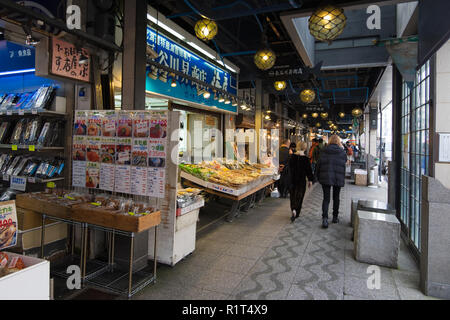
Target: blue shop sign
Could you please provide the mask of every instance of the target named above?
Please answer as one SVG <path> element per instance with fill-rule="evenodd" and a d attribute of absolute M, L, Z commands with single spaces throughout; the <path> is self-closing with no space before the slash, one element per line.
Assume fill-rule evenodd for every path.
<path fill-rule="evenodd" d="M 33 69 L 35 66 L 35 48 L 19 45 L 6 41 L 0 41 L 0 73 L 23 70 Z"/>
<path fill-rule="evenodd" d="M 237 81 L 228 72 L 215 66 L 171 40 L 160 34 L 156 35 L 156 31 L 147 27 L 147 43 L 157 52 L 158 56 L 155 61 L 162 65 L 166 66 L 223 90 L 233 95 L 237 95 Z M 232 112 L 237 112 L 237 107 L 230 104 L 220 103 L 214 99 L 214 95 L 210 89 L 211 97 L 208 99 L 203 98 L 203 95 L 199 95 L 197 91 L 197 85 L 189 80 L 180 77 L 176 77 L 177 83 L 177 87 L 171 87 L 171 78 L 167 74 L 168 80 L 164 82 L 158 79 L 155 80 L 147 76 L 146 80 L 146 90 L 152 92 L 195 103 L 210 107 Z M 147 67 L 147 75 L 151 72 L 151 67 Z"/>

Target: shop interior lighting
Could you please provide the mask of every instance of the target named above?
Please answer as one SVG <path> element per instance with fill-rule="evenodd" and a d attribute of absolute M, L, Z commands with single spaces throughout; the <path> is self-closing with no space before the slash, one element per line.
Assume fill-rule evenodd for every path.
<path fill-rule="evenodd" d="M 267 70 L 273 67 L 276 61 L 276 56 L 274 52 L 270 49 L 266 48 L 266 49 L 259 50 L 254 56 L 254 62 L 257 67 L 262 70 Z"/>
<path fill-rule="evenodd" d="M 224 103 L 226 104 L 230 104 L 231 102 L 232 101 L 228 98 L 226 98 Z"/>
<path fill-rule="evenodd" d="M 324 119 L 326 119 L 328 117 L 328 113 L 324 112 L 319 115 Z"/>
<path fill-rule="evenodd" d="M 211 93 L 209 91 L 205 90 L 204 89 L 203 96 L 205 99 L 209 99 L 211 97 Z"/>
<path fill-rule="evenodd" d="M 352 110 L 352 114 L 354 117 L 358 117 L 362 115 L 363 111 L 360 108 L 356 108 Z"/>
<path fill-rule="evenodd" d="M 222 103 L 226 100 L 225 99 L 224 97 L 220 95 L 218 102 L 221 103 Z"/>
<path fill-rule="evenodd" d="M 222 66 L 223 66 L 229 70 L 230 71 L 234 73 L 237 73 L 237 71 L 228 65 L 223 63 L 220 59 L 215 59 L 216 62 Z"/>
<path fill-rule="evenodd" d="M 11 75 L 27 73 L 35 72 L 35 68 L 31 68 L 33 69 L 14 70 L 15 71 L 0 72 L 0 76 L 4 76 Z"/>
<path fill-rule="evenodd" d="M 218 31 L 218 27 L 216 22 L 212 20 L 206 19 L 201 19 L 196 22 L 194 29 L 197 37 L 202 40 L 205 41 L 211 40 L 217 35 Z"/>
<path fill-rule="evenodd" d="M 154 17 L 149 14 L 147 14 L 147 19 L 149 20 L 163 29 L 167 31 L 172 34 L 178 38 L 182 40 L 183 40 L 187 39 L 182 35 L 166 25 L 160 21 L 159 21 Z"/>
<path fill-rule="evenodd" d="M 277 91 L 283 91 L 286 87 L 287 86 L 286 81 L 276 81 L 275 83 L 274 81 L 274 86 Z"/>
<path fill-rule="evenodd" d="M 346 21 L 347 19 L 342 8 L 337 7 L 333 5 L 329 4 L 329 5 L 322 6 L 315 10 L 315 12 L 310 16 L 308 25 L 311 35 L 318 40 L 330 43 L 339 36 L 343 32 L 346 25 Z"/>
<path fill-rule="evenodd" d="M 302 91 L 300 95 L 300 98 L 302 102 L 308 104 L 314 101 L 316 97 L 314 90 L 310 89 L 306 89 Z"/>
<path fill-rule="evenodd" d="M 209 57 L 209 58 L 214 60 L 215 58 L 214 56 L 199 46 L 192 42 L 188 42 L 189 45 L 205 55 L 205 56 Z"/>
<path fill-rule="evenodd" d="M 167 80 L 167 72 L 161 72 L 160 75 L 159 79 L 163 82 L 165 82 L 166 84 Z"/>
<path fill-rule="evenodd" d="M 241 108 L 241 109 L 245 110 L 247 107 L 245 102 L 243 100 L 240 106 Z"/>
<path fill-rule="evenodd" d="M 237 100 L 233 99 L 232 107 L 233 105 L 234 107 L 238 105 L 238 104 Z"/>
<path fill-rule="evenodd" d="M 79 60 L 79 65 L 87 65 L 89 61 L 89 57 L 88 57 L 83 54 L 81 54 Z"/>
<path fill-rule="evenodd" d="M 171 87 L 177 87 L 177 83 L 175 79 L 172 79 L 171 83 Z"/>
<path fill-rule="evenodd" d="M 345 113 L 343 112 L 341 112 L 338 114 L 340 118 L 344 118 L 345 117 Z"/>
<path fill-rule="evenodd" d="M 318 118 L 319 114 L 317 113 L 312 113 L 311 117 L 312 116 L 314 118 Z"/>
<path fill-rule="evenodd" d="M 307 119 L 308 117 L 308 115 L 306 113 L 302 115 L 303 119 Z"/>
<path fill-rule="evenodd" d="M 159 79 L 158 78 L 158 69 L 156 67 L 152 67 L 152 71 L 150 72 L 148 76 L 152 79 L 155 80 Z"/>

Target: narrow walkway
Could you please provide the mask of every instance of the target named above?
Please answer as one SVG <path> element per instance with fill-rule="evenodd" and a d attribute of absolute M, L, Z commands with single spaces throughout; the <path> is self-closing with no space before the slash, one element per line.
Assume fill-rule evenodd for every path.
<path fill-rule="evenodd" d="M 135 296 L 134 299 L 203 299 L 207 300 L 222 299 L 255 299 L 262 300 L 267 299 L 280 300 L 329 299 L 334 300 L 353 299 L 429 299 L 419 291 L 419 269 L 402 242 L 398 270 L 381 268 L 381 290 L 368 290 L 367 285 L 367 264 L 357 262 L 354 258 L 350 222 L 350 202 L 352 197 L 385 200 L 385 190 L 362 187 L 348 184 L 341 194 L 341 224 L 331 224 L 327 230 L 321 229 L 321 207 L 322 193 L 320 185 L 316 185 L 306 196 L 301 216 L 294 223 L 290 223 L 289 200 L 268 198 L 258 207 L 254 208 L 231 223 L 221 222 L 198 235 L 197 247 L 194 253 L 173 267 L 159 266 L 157 283 Z"/>

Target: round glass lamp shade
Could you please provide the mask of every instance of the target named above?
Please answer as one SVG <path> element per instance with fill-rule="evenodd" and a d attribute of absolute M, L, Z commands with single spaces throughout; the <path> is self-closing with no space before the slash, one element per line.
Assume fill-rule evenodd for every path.
<path fill-rule="evenodd" d="M 213 21 L 208 19 L 202 19 L 196 22 L 195 29 L 194 28 L 197 37 L 202 40 L 207 41 L 207 40 L 211 40 L 216 36 L 218 32 L 218 28 L 217 23 Z"/>
<path fill-rule="evenodd" d="M 309 18 L 309 28 L 311 35 L 319 41 L 330 42 L 338 37 L 343 31 L 346 25 L 347 18 L 346 17 L 343 9 L 332 5 L 320 6 Z"/>
<path fill-rule="evenodd" d="M 314 101 L 316 96 L 315 91 L 310 89 L 306 89 L 301 92 L 300 97 L 301 101 L 307 104 L 308 104 Z"/>
<path fill-rule="evenodd" d="M 286 81 L 276 81 L 274 84 L 275 89 L 278 91 L 283 91 L 286 87 L 287 86 Z"/>
<path fill-rule="evenodd" d="M 362 115 L 363 111 L 359 108 L 356 108 L 352 110 L 352 115 L 355 117 L 360 117 Z"/>
<path fill-rule="evenodd" d="M 308 117 L 308 115 L 306 113 L 302 115 L 303 119 L 307 119 Z"/>
<path fill-rule="evenodd" d="M 321 123 L 318 122 L 316 125 L 316 127 L 319 127 L 317 128 L 321 127 Z"/>
<path fill-rule="evenodd" d="M 254 57 L 254 62 L 257 67 L 262 70 L 267 70 L 273 67 L 276 61 L 276 56 L 274 52 L 272 50 L 268 49 L 262 49 L 257 52 Z"/>
<path fill-rule="evenodd" d="M 328 113 L 324 112 L 326 113 L 321 113 L 320 116 L 324 119 L 326 119 L 328 117 Z"/>
<path fill-rule="evenodd" d="M 312 113 L 311 117 L 312 116 L 314 118 L 318 118 L 319 114 L 317 113 Z"/>
<path fill-rule="evenodd" d="M 345 113 L 343 112 L 341 112 L 338 114 L 340 118 L 344 118 L 345 117 Z"/>

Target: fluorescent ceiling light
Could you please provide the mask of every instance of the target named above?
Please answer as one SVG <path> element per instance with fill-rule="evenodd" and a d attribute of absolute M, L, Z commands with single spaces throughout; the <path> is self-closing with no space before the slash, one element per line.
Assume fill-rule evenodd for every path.
<path fill-rule="evenodd" d="M 232 72 L 236 73 L 236 70 L 229 66 L 225 64 L 220 60 L 216 59 L 216 62 L 223 66 Z"/>
<path fill-rule="evenodd" d="M 199 46 L 192 42 L 188 42 L 188 44 L 211 59 L 215 59 L 215 57 L 211 54 L 205 50 L 203 49 Z"/>
<path fill-rule="evenodd" d="M 18 74 L 26 73 L 35 72 L 35 71 L 34 67 L 33 69 L 16 70 L 15 71 L 1 72 L 0 75 L 1 76 L 9 75 Z"/>
<path fill-rule="evenodd" d="M 187 39 L 182 35 L 169 27 L 149 14 L 147 14 L 147 19 L 169 32 L 178 38 L 182 40 L 183 40 Z"/>

